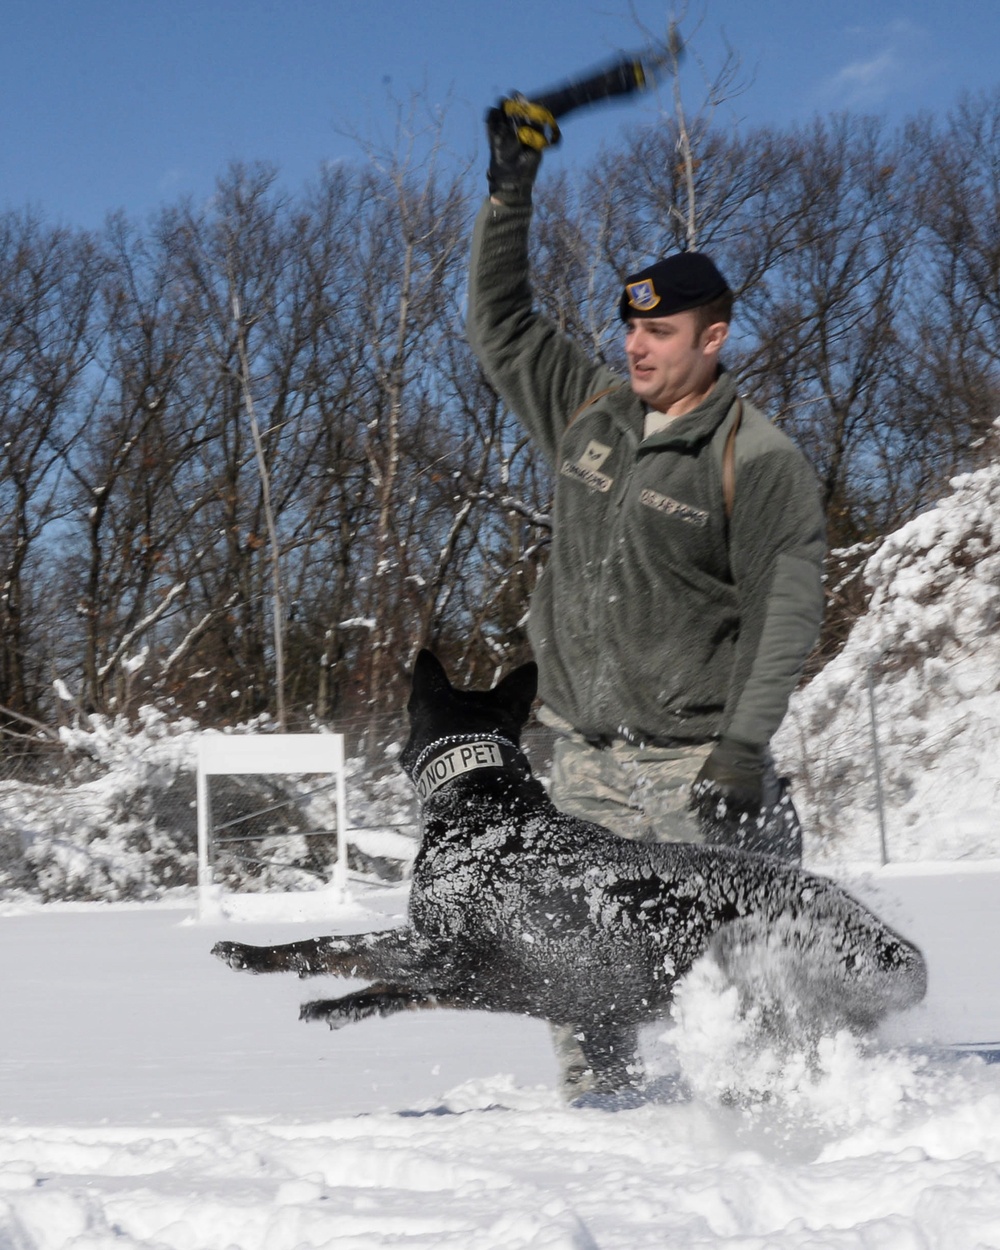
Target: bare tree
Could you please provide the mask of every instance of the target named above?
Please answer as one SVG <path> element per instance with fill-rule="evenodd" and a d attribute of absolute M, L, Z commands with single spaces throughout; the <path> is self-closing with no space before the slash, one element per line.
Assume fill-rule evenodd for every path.
<path fill-rule="evenodd" d="M 0 718 L 49 723 L 52 675 L 63 677 L 89 709 L 124 712 L 152 697 L 218 722 L 276 712 L 281 724 L 364 717 L 398 707 L 414 649 L 433 644 L 458 672 L 480 681 L 526 653 L 525 609 L 548 550 L 550 474 L 513 417 L 486 383 L 461 332 L 472 197 L 481 189 L 442 145 L 439 117 L 425 122 L 401 109 L 389 144 L 361 143 L 359 164 L 327 170 L 299 197 L 283 192 L 269 166 L 233 166 L 207 206 L 169 205 L 147 230 L 115 219 L 100 240 L 46 228 L 30 214 L 0 216 Z M 746 132 L 722 117 L 739 89 L 736 56 L 712 80 L 703 74 L 697 111 L 675 94 L 655 125 L 638 128 L 576 177 L 550 169 L 538 192 L 531 264 L 536 298 L 561 331 L 610 364 L 622 362 L 617 300 L 624 277 L 657 256 L 693 245 L 713 253 L 738 295 L 729 359 L 747 391 L 798 440 L 820 474 L 834 548 L 827 654 L 865 601 L 854 573 L 869 545 L 932 499 L 952 472 L 972 464 L 1000 405 L 1000 257 L 997 240 L 1000 103 L 996 94 L 963 101 L 943 125 L 922 117 L 896 133 L 874 119 L 842 117 Z"/>
<path fill-rule="evenodd" d="M 81 703 L 96 710 L 127 710 L 123 703 L 126 687 L 133 690 L 136 653 L 148 652 L 158 625 L 173 612 L 187 580 L 171 569 L 170 550 L 176 531 L 189 524 L 198 507 L 176 493 L 184 462 L 198 442 L 199 430 L 175 414 L 182 406 L 181 377 L 197 331 L 177 293 L 176 259 L 167 239 L 142 240 L 120 217 L 108 223 L 105 279 L 101 289 L 100 352 L 93 362 L 101 377 L 90 397 L 87 421 L 68 460 L 68 497 L 76 522 L 60 560 L 67 597 L 81 626 L 78 662 Z M 71 666 L 60 674 L 69 678 L 78 666 Z"/>
<path fill-rule="evenodd" d="M 63 519 L 67 509 L 63 488 L 66 457 L 84 422 L 79 406 L 94 353 L 93 320 L 104 260 L 91 237 L 45 226 L 32 214 L 8 214 L 0 219 L 0 544 L 0 702 L 19 713 L 38 710 L 46 651 L 56 640 L 39 635 L 42 596 L 33 589 L 44 567 L 43 540 Z"/>
<path fill-rule="evenodd" d="M 906 378 L 912 397 L 911 406 L 921 418 L 914 433 L 935 456 L 926 484 L 940 487 L 949 476 L 973 462 L 1000 410 L 1000 240 L 996 227 L 1000 209 L 1000 89 L 991 93 L 962 99 L 941 130 L 924 118 L 909 127 L 907 135 L 916 205 L 926 243 L 921 278 L 921 300 L 913 315 L 915 339 L 921 343 L 920 364 Z"/>
<path fill-rule="evenodd" d="M 420 639 L 421 620 L 418 587 L 427 581 L 421 567 L 427 542 L 434 530 L 423 492 L 431 464 L 439 453 L 447 400 L 439 396 L 433 352 L 457 328 L 449 295 L 465 269 L 466 217 L 461 169 L 441 174 L 445 161 L 439 116 L 421 124 L 413 111 L 399 113 L 394 141 L 388 149 L 368 144 L 368 210 L 362 255 L 364 266 L 359 324 L 364 327 L 369 383 L 363 390 L 365 452 L 377 506 L 362 616 L 373 623 L 365 684 L 372 706 L 382 706 L 390 691 L 399 689 L 399 678 Z"/>

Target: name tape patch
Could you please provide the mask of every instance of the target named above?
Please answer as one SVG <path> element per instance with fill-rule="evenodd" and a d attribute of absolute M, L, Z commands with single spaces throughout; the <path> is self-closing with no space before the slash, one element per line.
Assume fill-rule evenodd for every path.
<path fill-rule="evenodd" d="M 583 465 L 566 460 L 561 467 L 561 473 L 579 481 L 591 489 L 606 493 L 610 490 L 614 480 L 608 475 Z"/>
<path fill-rule="evenodd" d="M 503 766 L 502 754 L 498 745 L 491 741 L 480 741 L 461 744 L 449 750 L 429 763 L 416 781 L 416 789 L 419 797 L 423 800 L 447 782 L 460 775 L 482 768 Z"/>
<path fill-rule="evenodd" d="M 702 527 L 708 524 L 709 514 L 690 505 L 684 504 L 649 488 L 645 488 L 640 493 L 639 497 L 642 504 L 664 514 L 673 516 L 682 521 Z"/>

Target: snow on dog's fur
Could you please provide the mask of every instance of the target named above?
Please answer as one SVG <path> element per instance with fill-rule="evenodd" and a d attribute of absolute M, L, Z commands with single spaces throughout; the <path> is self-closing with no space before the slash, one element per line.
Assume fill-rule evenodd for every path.
<path fill-rule="evenodd" d="M 615 1092 L 641 1081 L 636 1039 L 640 1026 L 667 1015 L 676 984 L 707 951 L 750 1007 L 766 996 L 779 1013 L 789 1008 L 817 1034 L 843 1028 L 867 1032 L 890 1010 L 907 1008 L 922 999 L 927 981 L 921 952 L 835 883 L 769 857 L 696 844 L 637 844 L 553 807 L 518 744 L 536 692 L 536 665 L 518 667 L 488 692 L 453 688 L 435 656 L 423 650 L 416 661 L 408 709 L 412 728 L 400 761 L 423 801 L 424 831 L 413 874 L 407 925 L 393 930 L 263 947 L 220 941 L 213 952 L 234 968 L 256 972 L 293 971 L 302 977 L 330 974 L 372 981 L 359 992 L 303 1005 L 302 1019 L 327 1021 L 332 1026 L 408 1009 L 442 1007 L 521 1013 L 574 1027 L 600 1092 Z"/>

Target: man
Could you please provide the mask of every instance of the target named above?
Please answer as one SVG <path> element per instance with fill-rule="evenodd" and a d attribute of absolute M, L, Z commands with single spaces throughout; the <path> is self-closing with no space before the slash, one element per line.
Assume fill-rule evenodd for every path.
<path fill-rule="evenodd" d="M 712 260 L 699 253 L 683 253 L 663 259 L 627 279 L 619 304 L 629 370 L 628 383 L 588 355 L 534 309 L 527 272 L 532 190 L 541 152 L 523 142 L 500 107 L 488 113 L 490 195 L 474 226 L 467 334 L 487 376 L 527 429 L 555 473 L 552 550 L 530 605 L 529 636 L 539 668 L 540 718 L 557 730 L 550 795 L 558 806 L 628 837 L 722 843 L 799 859 L 802 830 L 767 749 L 818 634 L 822 611 L 823 518 L 814 474 L 793 443 L 743 398 L 721 361 L 732 309 L 732 292 Z M 567 1097 L 586 1094 L 589 1078 L 581 1051 L 566 1028 L 553 1027 Z"/>
<path fill-rule="evenodd" d="M 628 278 L 619 303 L 629 370 L 628 383 L 586 354 L 533 309 L 527 269 L 532 188 L 541 153 L 523 143 L 500 108 L 486 119 L 491 148 L 490 195 L 476 222 L 469 293 L 468 336 L 491 382 L 522 421 L 556 473 L 553 538 L 549 559 L 530 606 L 529 635 L 540 670 L 541 719 L 557 728 L 551 795 L 558 805 L 627 836 L 728 843 L 797 859 L 801 854 L 801 829 L 775 773 L 768 748 L 817 636 L 822 610 L 823 518 L 814 475 L 799 450 L 738 392 L 720 357 L 728 335 L 733 294 L 712 260 L 698 253 L 679 253 Z"/>

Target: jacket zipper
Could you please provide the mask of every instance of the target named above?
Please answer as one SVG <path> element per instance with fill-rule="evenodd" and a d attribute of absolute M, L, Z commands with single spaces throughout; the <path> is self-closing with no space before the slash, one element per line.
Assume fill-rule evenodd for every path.
<path fill-rule="evenodd" d="M 613 497 L 613 529 L 600 564 L 593 608 L 596 620 L 598 612 L 606 619 L 608 613 L 609 603 L 607 586 L 611 553 L 622 541 L 623 506 L 634 481 L 637 464 L 638 442 L 634 440 L 630 431 L 625 431 L 620 435 L 628 450 L 627 469 Z M 596 721 L 590 728 L 596 729 L 605 714 L 605 699 L 599 697 L 599 690 L 607 690 L 607 685 L 602 685 L 602 679 L 608 674 L 607 648 L 598 651 L 597 663 L 591 678 L 587 707 L 594 715 L 587 718 Z M 608 636 L 607 629 L 594 631 L 596 636 Z"/>

